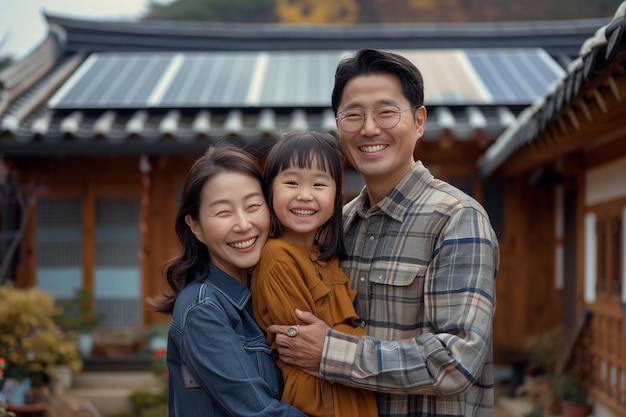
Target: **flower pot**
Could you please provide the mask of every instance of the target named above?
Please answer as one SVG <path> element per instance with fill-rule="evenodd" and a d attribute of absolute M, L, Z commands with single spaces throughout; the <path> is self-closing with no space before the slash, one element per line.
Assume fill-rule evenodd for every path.
<path fill-rule="evenodd" d="M 562 417 L 588 417 L 591 413 L 592 409 L 591 405 L 587 404 L 582 404 L 574 403 L 567 401 L 563 401 L 562 406 Z"/>
<path fill-rule="evenodd" d="M 73 373 L 70 367 L 66 365 L 55 365 L 52 370 L 51 380 L 51 384 L 50 388 L 53 394 L 62 394 L 71 388 L 72 385 Z"/>
<path fill-rule="evenodd" d="M 28 378 L 21 379 L 7 378 L 4 383 L 0 397 L 3 397 L 4 401 L 9 405 L 25 405 L 27 401 L 27 395 L 31 387 L 32 381 Z"/>
<path fill-rule="evenodd" d="M 85 358 L 91 356 L 93 347 L 94 339 L 92 334 L 88 333 L 77 333 L 77 343 L 78 349 L 82 357 Z"/>
<path fill-rule="evenodd" d="M 562 401 L 560 398 L 556 398 L 552 396 L 547 396 L 547 398 L 543 401 L 543 405 L 542 409 L 545 416 L 556 416 L 562 414 Z"/>

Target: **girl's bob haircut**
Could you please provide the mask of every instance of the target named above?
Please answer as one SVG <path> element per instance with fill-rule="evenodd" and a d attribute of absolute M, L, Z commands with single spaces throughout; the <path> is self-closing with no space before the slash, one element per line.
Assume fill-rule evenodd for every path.
<path fill-rule="evenodd" d="M 279 222 L 273 207 L 273 180 L 280 172 L 291 167 L 296 168 L 314 168 L 322 170 L 328 173 L 336 183 L 336 191 L 333 214 L 327 222 L 318 228 L 316 235 L 315 242 L 319 247 L 320 251 L 319 259 L 325 261 L 334 258 L 345 259 L 346 255 L 343 239 L 342 214 L 343 196 L 343 157 L 339 148 L 336 138 L 329 133 L 309 132 L 294 132 L 285 134 L 270 150 L 265 161 L 264 171 L 263 190 L 270 212 L 270 237 L 275 238 L 280 236 L 282 232 L 282 226 Z"/>

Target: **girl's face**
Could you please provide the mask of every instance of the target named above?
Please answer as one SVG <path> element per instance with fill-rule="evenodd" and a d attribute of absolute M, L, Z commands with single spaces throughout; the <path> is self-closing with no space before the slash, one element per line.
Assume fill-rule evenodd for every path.
<path fill-rule="evenodd" d="M 274 179 L 272 183 L 273 191 L 273 207 L 278 220 L 283 227 L 281 238 L 303 245 L 312 245 L 318 228 L 328 221 L 333 214 L 334 202 L 336 191 L 336 182 L 326 171 L 318 169 L 314 162 L 311 168 L 298 168 L 292 166 L 280 172 Z"/>
<path fill-rule="evenodd" d="M 268 236 L 269 228 L 269 211 L 263 196 L 260 181 L 248 175 L 236 172 L 224 172 L 217 175 L 204 184 L 201 195 L 198 219 L 194 220 L 188 215 L 185 220 L 198 240 L 207 246 L 210 256 L 211 262 L 230 275 L 245 284 L 247 280 L 247 271 L 259 261 L 261 250 Z"/>

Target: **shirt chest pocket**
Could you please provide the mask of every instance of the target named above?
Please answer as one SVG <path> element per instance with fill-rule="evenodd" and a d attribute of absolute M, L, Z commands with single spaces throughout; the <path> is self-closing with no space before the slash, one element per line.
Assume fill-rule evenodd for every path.
<path fill-rule="evenodd" d="M 372 263 L 369 276 L 369 286 L 371 294 L 375 299 L 380 299 L 386 301 L 401 301 L 402 304 L 408 304 L 421 303 L 424 289 L 424 280 L 427 266 L 410 263 L 390 262 L 378 261 Z"/>

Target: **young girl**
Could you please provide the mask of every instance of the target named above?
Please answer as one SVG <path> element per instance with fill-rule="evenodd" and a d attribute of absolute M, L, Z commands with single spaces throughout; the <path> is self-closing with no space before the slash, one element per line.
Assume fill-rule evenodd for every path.
<path fill-rule="evenodd" d="M 339 267 L 339 260 L 345 256 L 342 234 L 342 157 L 332 135 L 313 132 L 287 134 L 272 147 L 265 162 L 263 189 L 270 211 L 270 239 L 263 248 L 260 260 L 253 273 L 252 284 L 253 312 L 260 327 L 266 329 L 269 325 L 297 323 L 295 308 L 312 312 L 334 329 L 347 333 L 365 335 L 365 331 L 359 326 L 353 303 L 356 294 L 348 278 Z M 282 371 L 285 384 L 282 400 L 291 404 L 311 417 L 377 416 L 375 393 L 328 382 L 284 363 L 279 360 L 278 364 Z M 270 347 L 275 347 L 274 334 L 269 333 L 266 338 Z M 297 327 L 293 327 L 290 336 L 297 337 Z"/>

